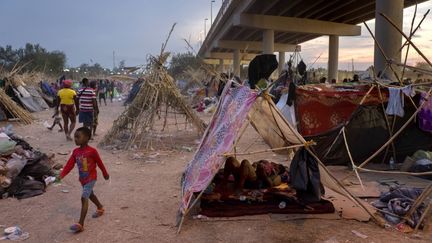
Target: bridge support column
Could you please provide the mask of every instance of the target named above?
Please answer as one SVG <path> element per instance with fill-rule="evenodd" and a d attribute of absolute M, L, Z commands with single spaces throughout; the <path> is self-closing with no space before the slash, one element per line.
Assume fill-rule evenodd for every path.
<path fill-rule="evenodd" d="M 274 30 L 264 30 L 263 35 L 263 54 L 274 54 Z"/>
<path fill-rule="evenodd" d="M 240 51 L 239 49 L 235 49 L 233 53 L 233 72 L 235 76 L 240 77 L 240 67 L 241 69 L 240 62 L 241 62 L 240 57 Z"/>
<path fill-rule="evenodd" d="M 339 36 L 331 35 L 329 37 L 329 43 L 328 72 L 328 82 L 331 82 L 332 79 L 336 79 L 337 82 L 338 80 L 338 67 L 339 47 Z"/>
<path fill-rule="evenodd" d="M 279 52 L 279 60 L 278 69 L 278 73 L 280 76 L 282 72 L 285 64 L 285 52 Z"/>
<path fill-rule="evenodd" d="M 377 41 L 383 49 L 384 52 L 387 57 L 396 61 L 399 62 L 401 61 L 401 52 L 398 51 L 402 44 L 402 35 L 381 16 L 380 13 L 384 13 L 388 17 L 402 30 L 403 24 L 403 16 L 404 0 L 380 0 L 376 2 L 376 13 L 375 34 Z M 381 52 L 377 45 L 375 45 L 374 54 L 374 66 L 377 73 L 385 71 L 386 76 L 394 81 L 397 81 L 395 75 L 389 68 L 385 68 L 387 62 Z M 394 67 L 396 72 L 400 75 L 400 68 Z"/>

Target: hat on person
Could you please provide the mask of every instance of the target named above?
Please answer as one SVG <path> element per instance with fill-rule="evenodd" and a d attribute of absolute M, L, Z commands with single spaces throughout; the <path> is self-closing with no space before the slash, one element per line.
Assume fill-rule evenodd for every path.
<path fill-rule="evenodd" d="M 63 83 L 63 87 L 66 88 L 71 88 L 72 87 L 73 81 L 71 80 L 64 80 Z"/>

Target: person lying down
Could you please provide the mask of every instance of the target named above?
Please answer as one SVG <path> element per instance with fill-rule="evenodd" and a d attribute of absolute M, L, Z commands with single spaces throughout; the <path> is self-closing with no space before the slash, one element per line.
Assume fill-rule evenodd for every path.
<path fill-rule="evenodd" d="M 248 160 L 244 160 L 240 163 L 236 158 L 232 157 L 228 157 L 225 163 L 224 171 L 223 175 L 223 186 L 226 187 L 229 181 L 231 175 L 234 177 L 234 184 L 236 192 L 239 192 L 246 188 L 247 189 L 262 189 L 269 188 L 281 185 L 284 182 L 288 182 L 288 171 L 285 166 L 264 160 L 257 161 L 251 164 Z"/>

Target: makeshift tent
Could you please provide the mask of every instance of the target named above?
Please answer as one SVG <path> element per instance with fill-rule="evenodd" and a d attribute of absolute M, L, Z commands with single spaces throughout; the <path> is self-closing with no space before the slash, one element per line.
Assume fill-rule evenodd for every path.
<path fill-rule="evenodd" d="M 348 165 L 350 161 L 345 145 L 344 139 L 341 135 L 342 129 L 345 131 L 349 148 L 352 148 L 351 154 L 354 162 L 359 163 L 365 160 L 374 152 L 386 143 L 391 136 L 388 129 L 385 116 L 381 105 L 362 105 L 357 108 L 345 126 L 333 130 L 319 136 L 308 137 L 317 142 L 316 150 L 319 156 L 326 165 Z M 421 131 L 415 123 L 411 122 L 409 125 L 394 142 L 394 147 L 389 148 L 395 152 L 385 151 L 382 152 L 372 161 L 377 162 L 386 162 L 395 155 L 394 161 L 402 163 L 406 157 L 422 149 L 427 151 L 432 149 L 432 134 Z M 405 107 L 405 117 L 396 119 L 394 131 L 397 131 L 406 123 L 410 116 L 415 112 L 415 108 L 408 103 Z"/>
<path fill-rule="evenodd" d="M 266 114 L 259 118 L 267 119 L 265 122 L 253 124 L 258 132 L 264 134 L 264 138 L 272 131 L 278 134 L 279 145 L 290 144 L 288 147 L 277 148 L 273 150 L 286 150 L 292 148 L 306 147 L 304 148 L 319 161 L 315 154 L 310 147 L 311 143 L 306 141 L 285 119 L 266 92 L 260 94 L 256 90 L 252 90 L 247 87 L 242 86 L 231 88 L 231 81 L 225 88 L 217 109 L 192 160 L 187 166 L 182 178 L 182 195 L 178 218 L 179 231 L 185 216 L 189 213 L 190 209 L 195 205 L 204 191 L 211 182 L 216 174 L 222 167 L 225 161 L 225 156 L 233 151 L 243 132 L 242 127 L 248 122 L 247 116 L 252 117 L 251 123 L 253 123 L 253 118 L 259 114 Z M 344 187 L 327 169 L 320 161 L 319 168 L 321 176 L 321 181 L 324 185 L 354 201 L 357 205 L 365 210 L 378 222 L 382 225 L 382 220 L 374 215 L 366 208 L 349 192 Z"/>
<path fill-rule="evenodd" d="M 12 97 L 19 101 L 20 104 L 29 111 L 32 112 L 39 112 L 44 110 L 47 105 L 46 103 L 42 104 L 38 100 L 34 98 L 24 86 L 20 85 L 15 88 L 11 88 L 13 92 L 13 96 Z"/>
<path fill-rule="evenodd" d="M 40 89 L 38 87 L 31 85 L 29 85 L 25 87 L 26 89 L 30 94 L 33 99 L 34 102 L 43 110 L 49 109 L 49 107 L 46 101 L 42 98 Z"/>
<path fill-rule="evenodd" d="M 190 124 L 196 127 L 199 134 L 203 133 L 205 128 L 205 124 L 196 114 L 186 102 L 177 88 L 173 79 L 167 72 L 163 65 L 168 57 L 168 53 L 162 53 L 158 59 L 153 58 L 151 62 L 152 67 L 146 75 L 145 80 L 140 87 L 136 96 L 127 108 L 114 122 L 113 126 L 99 145 L 106 146 L 114 145 L 116 141 L 120 141 L 123 149 L 128 149 L 132 146 L 136 146 L 140 148 L 151 148 L 154 141 L 158 140 L 157 130 L 154 126 L 157 118 L 164 120 L 162 131 L 169 126 L 168 121 L 169 115 L 173 114 L 177 124 L 177 114 L 185 117 L 185 124 Z"/>

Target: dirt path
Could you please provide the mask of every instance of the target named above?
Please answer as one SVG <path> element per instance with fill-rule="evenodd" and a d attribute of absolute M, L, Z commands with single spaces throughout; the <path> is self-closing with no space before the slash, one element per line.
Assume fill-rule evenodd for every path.
<path fill-rule="evenodd" d="M 143 160 L 134 160 L 131 153 L 100 150 L 101 155 L 111 175 L 111 180 L 107 182 L 99 178 L 95 191 L 107 209 L 106 215 L 99 219 L 87 218 L 85 232 L 75 235 L 68 232 L 68 227 L 78 218 L 80 207 L 80 197 L 81 187 L 77 180 L 77 174 L 75 170 L 66 178 L 61 186 L 50 186 L 44 195 L 20 201 L 13 199 L 0 200 L 0 225 L 18 225 L 31 234 L 28 242 L 197 242 L 367 242 L 430 242 L 430 234 L 419 241 L 392 230 L 381 229 L 373 223 L 362 223 L 344 220 L 317 220 L 275 221 L 263 216 L 261 220 L 226 222 L 206 222 L 190 219 L 186 221 L 181 234 L 177 236 L 174 224 L 179 201 L 180 186 L 179 181 L 184 168 L 194 152 L 180 151 L 171 152 L 153 151 L 161 154 L 148 163 Z M 65 163 L 68 157 L 57 153 L 69 152 L 75 147 L 73 143 L 65 141 L 63 134 L 48 131 L 42 127 L 43 121 L 51 115 L 49 111 L 36 114 L 40 121 L 30 126 L 23 127 L 15 126 L 16 132 L 25 137 L 29 143 L 45 152 L 55 152 L 58 162 Z M 108 107 L 102 106 L 102 112 L 99 121 L 101 125 L 99 131 L 99 135 L 93 143 L 94 147 L 124 108 L 118 102 Z M 365 240 L 353 235 L 352 230 L 356 230 L 368 236 Z M 245 141 L 254 139 L 255 135 L 250 133 Z M 89 212 L 95 210 L 92 205 Z M 62 190 L 69 190 L 64 194 Z"/>

